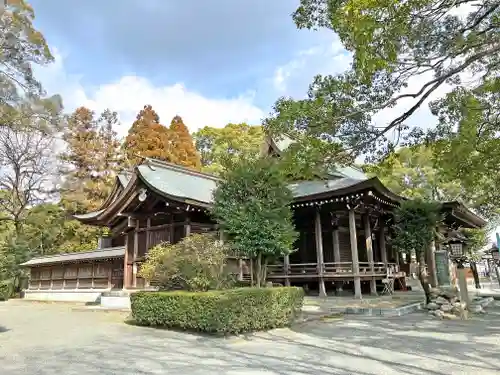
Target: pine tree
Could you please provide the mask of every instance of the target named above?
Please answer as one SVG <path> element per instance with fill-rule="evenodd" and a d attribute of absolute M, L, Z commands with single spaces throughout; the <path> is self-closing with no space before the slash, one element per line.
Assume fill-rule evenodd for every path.
<path fill-rule="evenodd" d="M 201 161 L 200 156 L 196 149 L 193 139 L 190 134 L 188 129 L 184 123 L 181 117 L 177 115 L 173 118 L 169 129 L 173 137 L 173 152 L 175 156 L 176 163 L 180 165 L 195 169 L 201 169 Z"/>
<path fill-rule="evenodd" d="M 168 128 L 160 124 L 160 120 L 158 115 L 153 109 L 151 105 L 146 105 L 139 113 L 136 118 L 130 129 L 123 145 L 127 158 L 129 164 L 136 165 L 140 162 L 141 157 L 148 157 L 169 162 L 176 162 L 175 156 L 172 151 L 172 138 Z"/>
<path fill-rule="evenodd" d="M 82 213 L 97 209 L 108 194 L 113 184 L 114 178 L 123 165 L 119 141 L 112 127 L 118 122 L 116 114 L 108 110 L 104 111 L 96 121 L 94 111 L 80 107 L 70 116 L 63 137 L 67 144 L 66 151 L 61 154 L 62 168 L 61 173 L 63 177 L 61 200 L 64 207 L 69 213 Z"/>

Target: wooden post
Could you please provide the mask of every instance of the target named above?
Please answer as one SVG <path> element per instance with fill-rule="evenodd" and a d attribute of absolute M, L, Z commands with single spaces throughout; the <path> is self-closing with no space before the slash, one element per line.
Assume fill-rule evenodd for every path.
<path fill-rule="evenodd" d="M 340 257 L 340 252 L 339 235 L 339 231 L 337 227 L 335 227 L 332 232 L 333 253 L 335 263 L 339 263 L 341 262 Z M 336 287 L 336 293 L 339 294 L 343 291 L 342 284 L 343 283 L 337 282 L 335 283 Z"/>
<path fill-rule="evenodd" d="M 387 274 L 388 270 L 388 257 L 386 245 L 385 230 L 385 224 L 382 217 L 379 218 L 379 223 L 378 242 L 381 255 L 381 259 L 384 264 L 386 272 Z"/>
<path fill-rule="evenodd" d="M 140 222 L 141 221 L 137 220 L 135 229 L 134 234 L 134 249 L 133 254 L 132 275 L 132 285 L 135 289 L 137 286 L 137 264 L 136 264 L 138 256 L 139 244 L 139 233 L 138 231 Z"/>
<path fill-rule="evenodd" d="M 53 288 L 53 267 L 51 267 L 50 270 L 50 290 L 54 289 Z"/>
<path fill-rule="evenodd" d="M 94 285 L 95 269 L 95 262 L 91 262 L 91 289 L 94 289 L 95 283 Z"/>
<path fill-rule="evenodd" d="M 290 286 L 289 271 L 290 259 L 289 261 L 289 256 L 288 254 L 284 256 L 284 266 L 285 282 L 285 286 Z"/>
<path fill-rule="evenodd" d="M 355 217 L 355 213 L 354 208 L 349 208 L 349 224 L 350 240 L 352 260 L 352 267 L 354 278 L 354 297 L 360 299 L 362 298 L 361 287 L 360 275 L 359 268 L 359 261 L 357 243 L 356 226 Z"/>
<path fill-rule="evenodd" d="M 319 297 L 325 297 L 327 296 L 325 284 L 323 276 L 324 264 L 323 247 L 322 232 L 320 212 L 319 207 L 315 213 L 315 230 L 316 248 L 317 262 L 317 266 L 319 277 Z"/>
<path fill-rule="evenodd" d="M 188 218 L 185 223 L 184 226 L 185 237 L 188 237 L 191 233 L 191 228 L 190 219 Z"/>
<path fill-rule="evenodd" d="M 127 289 L 129 285 L 128 286 L 129 275 L 128 271 L 129 245 L 130 247 L 129 239 L 129 235 L 130 234 L 126 233 L 125 240 L 125 246 L 123 275 L 123 288 L 121 289 Z"/>
<path fill-rule="evenodd" d="M 113 261 L 110 265 L 109 263 L 108 272 L 108 289 L 112 290 L 112 277 L 113 265 Z"/>
<path fill-rule="evenodd" d="M 377 295 L 376 286 L 376 280 L 374 276 L 374 264 L 373 243 L 371 234 L 370 219 L 368 214 L 363 216 L 364 227 L 365 241 L 366 245 L 367 257 L 369 264 L 370 272 L 372 276 L 370 280 L 370 293 L 373 295 Z"/>
<path fill-rule="evenodd" d="M 240 257 L 238 260 L 238 272 L 239 270 L 238 279 L 239 281 L 243 281 L 243 261 Z"/>
<path fill-rule="evenodd" d="M 151 220 L 148 216 L 147 220 L 146 231 L 146 253 L 147 253 L 150 247 L 150 234 Z"/>

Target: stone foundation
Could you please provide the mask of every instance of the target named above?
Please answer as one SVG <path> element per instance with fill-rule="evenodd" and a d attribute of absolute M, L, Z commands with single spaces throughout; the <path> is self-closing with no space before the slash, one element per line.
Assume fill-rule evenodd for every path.
<path fill-rule="evenodd" d="M 92 290 L 25 290 L 24 295 L 24 300 L 41 301 L 64 302 L 75 302 L 96 303 L 100 303 L 101 294 L 108 289 L 100 290 L 94 289 Z"/>

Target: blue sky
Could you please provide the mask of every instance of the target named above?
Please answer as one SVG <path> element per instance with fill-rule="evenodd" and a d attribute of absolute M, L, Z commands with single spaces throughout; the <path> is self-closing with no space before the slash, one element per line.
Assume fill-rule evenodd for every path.
<path fill-rule="evenodd" d="M 119 112 L 126 127 L 139 109 L 150 102 L 166 123 L 176 114 L 183 116 L 192 130 L 205 125 L 221 126 L 230 121 L 246 121 L 256 123 L 269 112 L 273 102 L 281 95 L 303 96 L 315 73 L 339 73 L 348 67 L 350 59 L 332 32 L 297 31 L 291 16 L 299 0 L 204 0 L 109 0 L 105 1 L 89 0 L 31 0 L 36 13 L 35 25 L 43 32 L 56 57 L 56 63 L 38 72 L 49 93 L 62 93 L 67 111 L 79 105 L 87 105 L 97 110 L 110 106 Z"/>

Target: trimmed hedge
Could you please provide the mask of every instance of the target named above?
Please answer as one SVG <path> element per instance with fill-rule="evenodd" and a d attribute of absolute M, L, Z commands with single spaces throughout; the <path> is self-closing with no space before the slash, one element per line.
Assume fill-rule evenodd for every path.
<path fill-rule="evenodd" d="M 242 288 L 201 292 L 174 291 L 170 292 L 136 292 L 131 295 L 132 316 L 137 324 L 143 325 L 191 330 L 210 333 L 233 334 L 269 329 L 288 326 L 292 323 L 302 307 L 304 295 L 302 288 L 290 287 L 280 287 L 276 288 Z"/>

